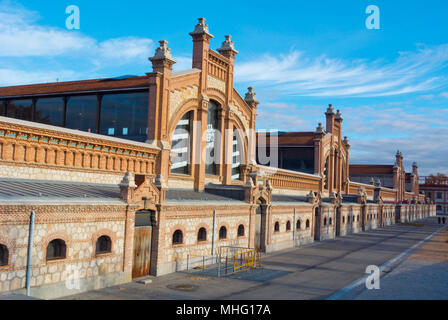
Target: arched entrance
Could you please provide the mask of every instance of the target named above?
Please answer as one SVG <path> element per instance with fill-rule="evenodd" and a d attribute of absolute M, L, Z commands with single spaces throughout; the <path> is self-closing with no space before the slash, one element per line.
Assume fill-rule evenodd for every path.
<path fill-rule="evenodd" d="M 341 234 L 341 209 L 342 208 L 338 207 L 336 209 L 336 236 L 340 236 Z"/>
<path fill-rule="evenodd" d="M 321 221 L 318 207 L 315 207 L 314 212 L 314 226 L 315 230 L 314 235 L 314 240 L 316 240 L 320 241 L 321 227 Z"/>

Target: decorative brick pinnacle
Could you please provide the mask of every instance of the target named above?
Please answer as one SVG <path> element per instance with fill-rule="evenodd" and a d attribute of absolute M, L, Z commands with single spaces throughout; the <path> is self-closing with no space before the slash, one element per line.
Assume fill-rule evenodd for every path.
<path fill-rule="evenodd" d="M 231 41 L 231 35 L 227 35 L 225 36 L 225 40 L 226 41 L 222 42 L 221 48 L 218 49 L 218 52 L 222 53 L 227 51 L 231 51 L 235 53 L 239 53 L 238 52 L 234 47 L 234 43 L 235 42 Z"/>
<path fill-rule="evenodd" d="M 318 125 L 316 129 L 316 133 L 325 133 L 324 128 L 323 129 L 322 123 L 318 123 Z"/>
<path fill-rule="evenodd" d="M 330 105 L 329 103 L 329 106 L 326 112 L 326 114 L 330 115 L 333 114 L 334 114 L 334 110 L 331 103 Z"/>
<path fill-rule="evenodd" d="M 160 45 L 156 50 L 155 55 L 152 57 L 148 59 L 151 61 L 157 61 L 166 60 L 172 63 L 173 63 L 177 62 L 173 59 L 172 58 L 171 54 L 171 50 L 167 47 L 168 41 L 164 40 L 161 40 L 159 41 Z"/>
<path fill-rule="evenodd" d="M 259 103 L 256 98 L 256 94 L 253 89 L 253 87 L 249 87 L 248 90 L 248 91 L 245 95 L 245 102 L 249 104 L 253 103 L 257 104 Z"/>
<path fill-rule="evenodd" d="M 202 18 L 198 18 L 198 23 L 195 27 L 194 31 L 188 34 L 192 35 L 190 36 L 197 35 L 203 35 L 203 34 L 207 35 L 212 38 L 214 36 L 209 33 L 209 29 L 207 24 L 205 22 L 205 18 L 201 17 Z"/>
<path fill-rule="evenodd" d="M 336 113 L 335 119 L 338 120 L 343 120 L 342 115 L 339 109 L 338 109 Z"/>

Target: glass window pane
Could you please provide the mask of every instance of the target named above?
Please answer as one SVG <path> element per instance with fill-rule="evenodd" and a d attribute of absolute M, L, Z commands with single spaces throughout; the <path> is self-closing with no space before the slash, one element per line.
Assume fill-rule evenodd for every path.
<path fill-rule="evenodd" d="M 190 152 L 190 147 L 191 143 L 190 134 L 190 124 L 191 120 L 192 112 L 187 112 L 181 119 L 178 123 L 172 137 L 171 160 L 171 172 L 181 174 L 189 174 Z"/>
<path fill-rule="evenodd" d="M 57 98 L 39 98 L 36 103 L 36 112 L 35 116 L 36 122 L 58 126 L 62 126 L 63 123 L 64 100 L 61 96 Z"/>
<path fill-rule="evenodd" d="M 217 170 L 215 155 L 215 150 L 217 146 L 218 141 L 217 140 L 218 118 L 218 107 L 215 103 L 211 102 L 209 105 L 208 110 L 207 136 L 206 155 L 206 174 L 215 175 Z"/>
<path fill-rule="evenodd" d="M 24 120 L 32 121 L 32 103 L 33 103 L 32 99 L 27 99 L 25 100 L 14 100 L 8 101 L 7 106 L 7 116 L 13 118 Z"/>
<path fill-rule="evenodd" d="M 0 116 L 5 116 L 6 114 L 6 101 L 0 101 Z"/>
<path fill-rule="evenodd" d="M 237 130 L 234 130 L 233 134 L 232 157 L 232 180 L 240 180 L 241 176 L 240 175 L 240 168 L 241 166 L 243 153 L 239 139 L 238 132 Z"/>
<path fill-rule="evenodd" d="M 137 92 L 135 93 L 106 94 L 102 97 L 100 121 L 100 134 L 108 135 L 138 141 L 145 141 L 147 136 L 148 112 L 148 92 Z"/>
<path fill-rule="evenodd" d="M 96 95 L 92 95 L 88 96 L 73 96 L 69 98 L 67 102 L 66 117 L 66 128 L 76 129 L 84 131 L 96 132 L 96 122 L 97 104 L 98 100 Z"/>

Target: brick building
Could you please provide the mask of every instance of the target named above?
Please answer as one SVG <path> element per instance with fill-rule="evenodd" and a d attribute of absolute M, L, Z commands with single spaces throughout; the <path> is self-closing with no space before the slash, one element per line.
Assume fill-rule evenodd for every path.
<path fill-rule="evenodd" d="M 172 73 L 174 61 L 166 41 L 162 41 L 151 60 L 153 71 L 144 76 L 42 84 L 0 88 L 0 218 L 0 292 L 23 290 L 26 283 L 27 251 L 31 210 L 35 212 L 35 232 L 32 244 L 31 294 L 38 297 L 53 298 L 131 281 L 135 277 L 166 274 L 202 263 L 202 257 L 216 255 L 227 247 L 256 248 L 266 253 L 343 235 L 433 215 L 435 207 L 423 203 L 421 196 L 413 204 L 397 205 L 399 190 L 375 185 L 353 182 L 349 178 L 349 146 L 347 138 L 342 139 L 342 116 L 331 107 L 326 112 L 326 130 L 320 125 L 315 132 L 283 136 L 299 139 L 307 151 L 303 162 L 307 172 L 294 171 L 285 161 L 285 169 L 256 163 L 256 113 L 259 103 L 252 88 L 242 97 L 233 87 L 234 62 L 237 52 L 229 35 L 216 52 L 209 47 L 212 35 L 201 17 L 191 35 L 193 42 L 192 69 Z"/>
<path fill-rule="evenodd" d="M 432 203 L 436 205 L 436 214 L 448 214 L 448 181 L 434 181 L 428 177 L 423 177 L 425 182 L 418 185 L 422 193 L 423 191 L 428 202 Z"/>

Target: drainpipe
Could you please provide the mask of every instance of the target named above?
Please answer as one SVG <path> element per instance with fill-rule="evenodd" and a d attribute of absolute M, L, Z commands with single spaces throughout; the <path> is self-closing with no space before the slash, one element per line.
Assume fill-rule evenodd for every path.
<path fill-rule="evenodd" d="M 294 208 L 294 212 L 293 227 L 292 225 L 293 231 L 293 247 L 295 247 L 296 239 L 296 208 Z"/>
<path fill-rule="evenodd" d="M 212 235 L 212 252 L 211 252 L 213 257 L 214 257 L 215 251 L 215 237 L 216 221 L 216 210 L 214 210 L 213 215 L 213 226 L 212 230 L 213 228 Z"/>
<path fill-rule="evenodd" d="M 29 231 L 28 250 L 27 257 L 26 278 L 26 295 L 30 297 L 30 287 L 32 268 L 32 253 L 33 239 L 34 233 L 35 217 L 35 213 L 33 210 L 31 213 L 30 220 Z"/>

